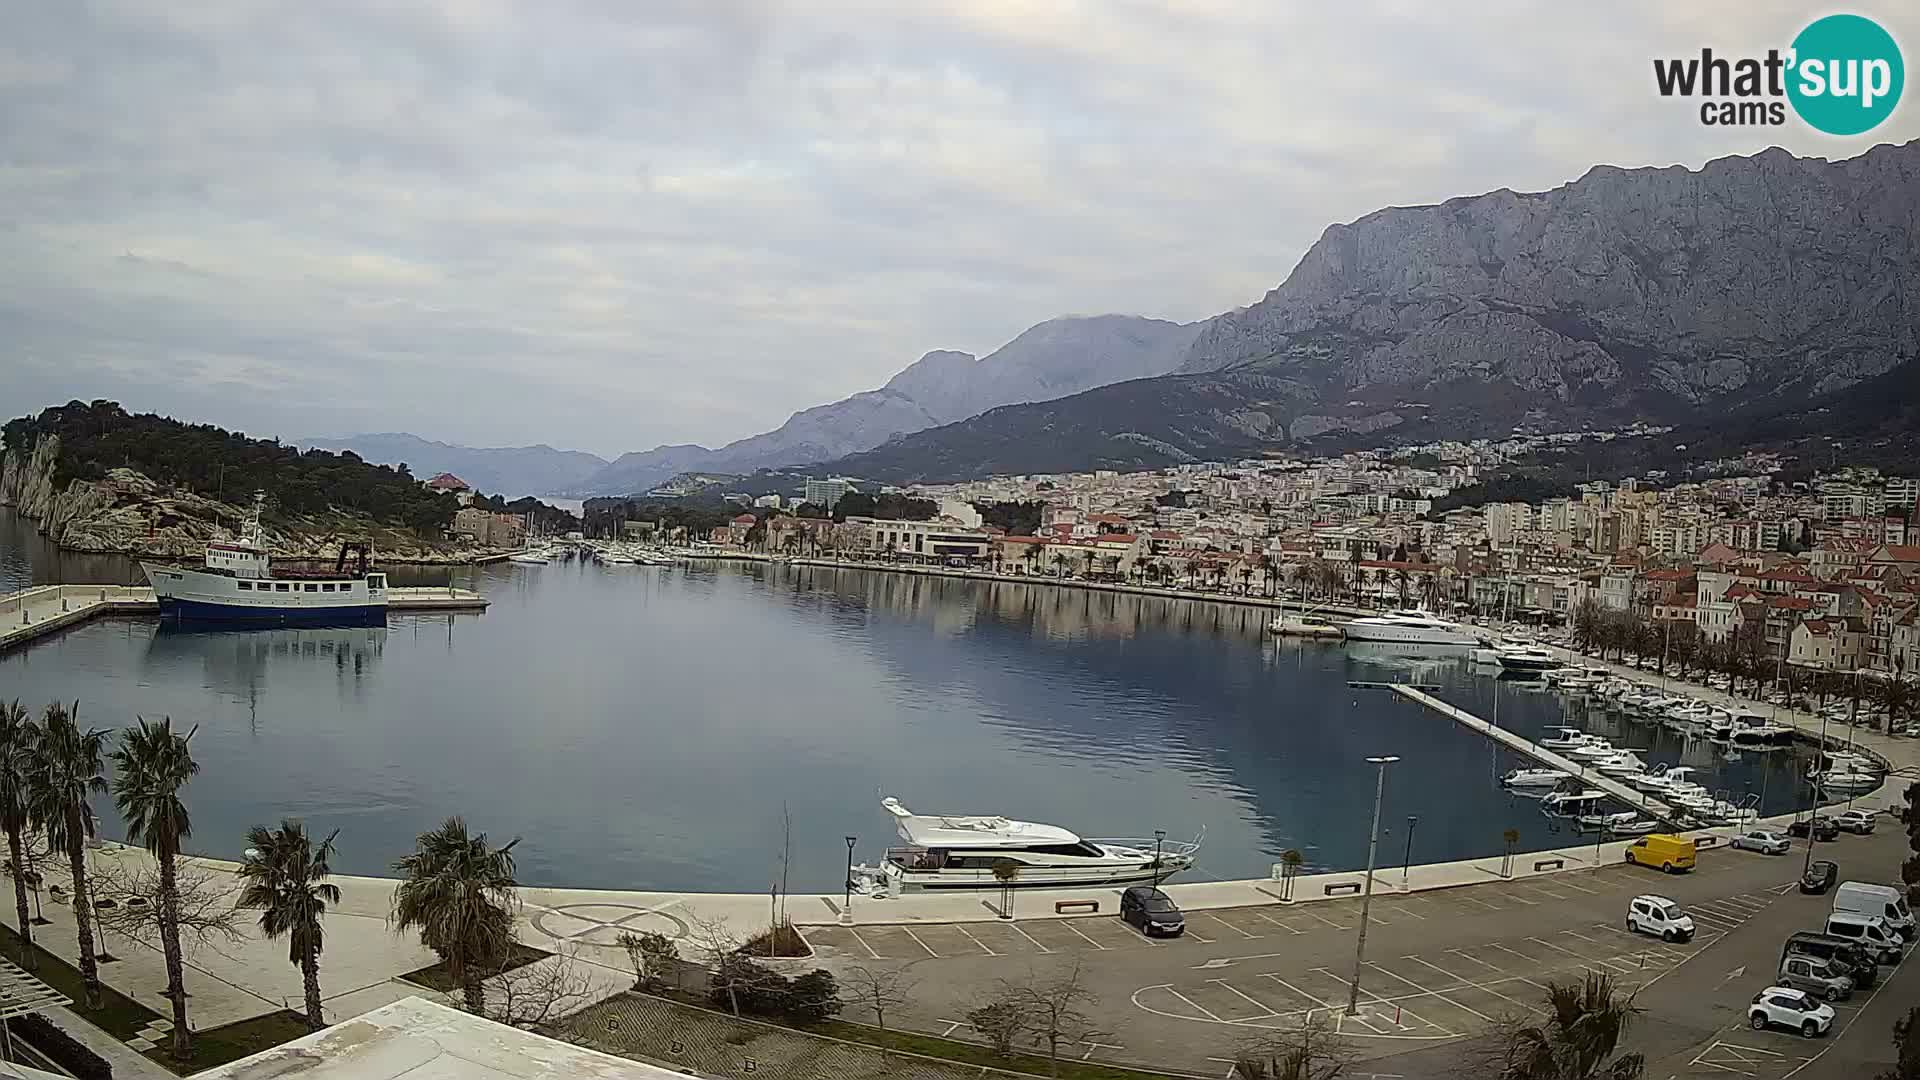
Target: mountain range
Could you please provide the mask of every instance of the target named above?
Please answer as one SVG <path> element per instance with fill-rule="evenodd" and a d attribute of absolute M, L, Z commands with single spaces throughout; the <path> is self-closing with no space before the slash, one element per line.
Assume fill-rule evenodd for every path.
<path fill-rule="evenodd" d="M 693 444 L 663 445 L 607 461 L 590 454 L 542 446 L 475 449 L 428 441 L 408 434 L 377 434 L 307 440 L 307 446 L 351 450 L 369 461 L 390 464 L 407 463 L 418 477 L 450 471 L 482 490 L 506 494 L 617 495 L 643 492 L 682 472 L 741 473 L 821 461 L 867 450 L 898 436 L 962 420 L 999 405 L 1047 400 L 1116 381 L 1165 374 L 1183 361 L 1201 326 L 1126 315 L 1064 316 L 1035 325 L 985 357 L 945 350 L 928 352 L 877 389 L 797 412 L 777 429 L 711 449 Z"/>
<path fill-rule="evenodd" d="M 985 474 L 1144 467 L 1264 452 L 1318 440 L 1403 441 L 1502 434 L 1521 424 L 1553 429 L 1645 419 L 1682 423 L 1820 397 L 1886 373 L 1920 350 L 1920 141 L 1833 162 L 1779 150 L 1715 160 L 1700 169 L 1595 167 L 1577 181 L 1540 193 L 1493 192 L 1431 206 L 1390 208 L 1327 229 L 1282 284 L 1251 306 L 1207 320 L 1176 372 L 1039 403 L 994 409 L 961 423 L 918 432 L 822 467 L 895 482 L 948 480 Z"/>
<path fill-rule="evenodd" d="M 623 456 L 576 478 L 572 458 L 546 491 L 612 495 L 642 491 L 682 471 L 737 472 L 792 465 L 898 483 L 953 480 L 989 474 L 1148 468 L 1306 446 L 1496 436 L 1520 427 L 1555 429 L 1650 420 L 1684 425 L 1820 400 L 1877 378 L 1920 354 L 1920 141 L 1876 147 L 1852 159 L 1799 158 L 1777 148 L 1692 169 L 1595 167 L 1579 179 L 1545 192 L 1500 190 L 1428 206 L 1390 207 L 1327 229 L 1279 285 L 1251 305 L 1190 325 L 1121 315 L 1055 319 L 1035 326 L 986 357 L 931 351 L 879 388 L 797 413 L 778 429 L 719 447 L 665 446 Z M 354 440 L 335 443 L 381 461 Z"/>

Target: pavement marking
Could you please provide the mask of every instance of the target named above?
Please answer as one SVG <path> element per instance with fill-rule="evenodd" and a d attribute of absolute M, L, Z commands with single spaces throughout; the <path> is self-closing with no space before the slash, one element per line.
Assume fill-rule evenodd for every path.
<path fill-rule="evenodd" d="M 1071 920 L 1061 920 L 1060 924 L 1068 929 L 1098 950 L 1107 951 L 1108 947 L 1096 941 L 1073 925 Z"/>
<path fill-rule="evenodd" d="M 1268 1005 L 1254 998 L 1221 979 L 1211 979 L 1207 981 L 1214 984 L 1255 1006 L 1265 1011 L 1263 1016 L 1243 1018 L 1239 1022 L 1273 1018 L 1281 1015 Z"/>
<path fill-rule="evenodd" d="M 859 932 L 856 928 L 849 927 L 847 928 L 854 938 L 868 951 L 871 959 L 878 960 L 883 958 Z"/>
<path fill-rule="evenodd" d="M 1505 973 L 1506 969 L 1479 959 L 1458 949 L 1449 949 L 1447 951 L 1486 968 L 1498 972 Z"/>
<path fill-rule="evenodd" d="M 1389 1023 L 1403 1031 L 1410 1030 L 1409 1026 L 1404 1022 L 1404 1018 L 1411 1018 L 1420 1023 L 1439 1031 L 1453 1033 L 1419 1016 L 1412 1011 L 1368 989 L 1363 985 L 1358 985 L 1358 993 L 1368 999 L 1369 1003 L 1386 1004 L 1395 1004 L 1399 1018 L 1388 1021 L 1384 1013 L 1376 1013 L 1376 1018 Z M 1339 978 L 1323 967 L 1312 969 L 1333 978 Z M 1360 1020 L 1357 1015 L 1351 1019 Z"/>
<path fill-rule="evenodd" d="M 1315 995 L 1309 994 L 1276 975 L 1267 974 L 1263 976 L 1271 979 L 1295 993 L 1303 997 L 1316 1002 L 1328 1010 L 1329 1014 L 1336 1017 L 1336 1029 L 1349 1018 L 1377 1035 L 1384 1035 L 1385 1033 L 1371 1024 L 1363 1017 L 1357 1014 L 1348 1018 L 1341 1009 Z M 1310 1019 L 1312 1010 L 1307 1012 Z M 1339 976 L 1333 976 L 1337 981 Z"/>
<path fill-rule="evenodd" d="M 1772 1065 L 1776 1060 L 1785 1059 L 1787 1055 L 1771 1050 L 1716 1040 L 1703 1050 L 1689 1063 L 1690 1067 L 1706 1067 L 1726 1072 L 1749 1076 L 1757 1075 L 1752 1069 L 1740 1067 L 1754 1065 Z M 1710 1056 L 1723 1056 L 1725 1060 L 1710 1060 Z"/>
<path fill-rule="evenodd" d="M 1260 918 L 1274 925 L 1287 930 L 1291 933 L 1297 935 L 1303 935 L 1305 931 L 1300 930 L 1265 913 L 1256 911 L 1255 914 Z"/>
<path fill-rule="evenodd" d="M 1193 930 L 1190 923 L 1183 932 L 1183 936 L 1190 938 L 1195 941 L 1205 944 L 1211 944 L 1215 942 L 1215 939 L 1205 937 Z M 1150 939 L 1145 937 L 1144 932 L 1141 937 L 1150 944 L 1158 945 L 1163 943 L 1158 942 L 1154 942 Z"/>
<path fill-rule="evenodd" d="M 1010 922 L 1005 924 L 1010 928 L 1013 929 L 1032 944 L 1043 954 L 1052 954 L 1052 950 L 1027 933 L 1025 930 L 1020 928 L 1017 923 Z"/>
<path fill-rule="evenodd" d="M 1500 911 L 1505 909 L 1487 902 L 1476 897 L 1462 895 L 1454 898 L 1477 904 L 1490 910 Z"/>
<path fill-rule="evenodd" d="M 936 1021 L 949 1024 L 946 1030 L 941 1033 L 942 1037 L 947 1037 L 964 1025 L 961 1021 L 946 1020 L 945 1018 L 940 1018 Z"/>
<path fill-rule="evenodd" d="M 1390 970 L 1372 962 L 1367 962 L 1366 966 L 1371 967 L 1378 971 L 1410 986 L 1424 994 L 1429 995 L 1453 1005 L 1489 1023 L 1494 1023 L 1493 1018 L 1447 996 L 1444 991 L 1427 988 Z M 1460 989 L 1464 987 L 1450 987 L 1446 989 Z"/>
<path fill-rule="evenodd" d="M 982 949 L 985 954 L 991 956 L 998 956 L 1000 954 L 988 946 L 960 924 L 954 924 L 954 928 Z"/>
<path fill-rule="evenodd" d="M 1568 888 L 1590 895 L 1602 895 L 1600 890 L 1591 889 L 1573 882 L 1556 880 L 1556 886 Z"/>
<path fill-rule="evenodd" d="M 1206 1018 L 1217 1023 L 1230 1023 L 1218 1016 L 1179 992 L 1169 985 L 1161 987 L 1170 995 L 1183 1002 L 1200 1013 Z"/>
<path fill-rule="evenodd" d="M 927 952 L 928 956 L 934 958 L 939 958 L 939 954 L 918 937 L 910 928 L 903 926 L 899 928 L 912 940 Z"/>
<path fill-rule="evenodd" d="M 1453 989 L 1468 987 L 1480 990 L 1516 1005 L 1531 1009 L 1536 1008 L 1493 989 L 1491 985 L 1472 981 L 1429 962 L 1416 955 L 1409 955 L 1402 958 L 1418 963 L 1455 980 L 1462 985 Z"/>
<path fill-rule="evenodd" d="M 1344 930 L 1349 928 L 1344 924 L 1332 921 L 1309 910 L 1302 909 L 1302 913 L 1335 929 Z"/>
<path fill-rule="evenodd" d="M 1392 905 L 1392 909 L 1396 916 L 1403 915 L 1409 916 L 1424 921 L 1429 917 L 1411 910 L 1411 904 L 1407 903 L 1400 904 Z"/>
<path fill-rule="evenodd" d="M 1209 915 L 1211 921 L 1227 927 L 1240 934 L 1243 938 L 1250 939 L 1255 939 L 1261 936 L 1249 932 L 1217 916 Z"/>

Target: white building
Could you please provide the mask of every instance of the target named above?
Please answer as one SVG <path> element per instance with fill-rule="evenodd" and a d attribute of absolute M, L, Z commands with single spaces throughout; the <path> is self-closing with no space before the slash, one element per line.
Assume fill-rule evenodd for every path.
<path fill-rule="evenodd" d="M 804 501 L 824 509 L 831 509 L 851 488 L 851 483 L 843 478 L 820 479 L 810 479 L 806 481 L 804 489 Z"/>

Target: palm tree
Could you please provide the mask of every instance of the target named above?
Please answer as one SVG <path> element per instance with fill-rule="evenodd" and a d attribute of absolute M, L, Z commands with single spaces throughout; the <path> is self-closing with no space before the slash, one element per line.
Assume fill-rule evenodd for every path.
<path fill-rule="evenodd" d="M 0 703 L 0 825 L 6 831 L 15 887 L 22 966 L 29 971 L 37 970 L 37 952 L 33 946 L 27 896 L 29 868 L 26 863 L 23 835 L 28 826 L 27 801 L 30 791 L 36 725 L 31 714 L 16 700 L 9 703 Z"/>
<path fill-rule="evenodd" d="M 191 835 L 191 821 L 178 793 L 200 769 L 188 749 L 193 730 L 184 735 L 175 734 L 169 717 L 156 724 L 137 717 L 137 726 L 121 733 L 120 745 L 111 753 L 115 768 L 113 787 L 116 806 L 126 824 L 129 839 L 141 842 L 156 858 L 159 872 L 158 919 L 168 983 L 166 994 L 173 1006 L 172 1052 L 175 1059 L 184 1059 L 190 1051 L 179 927 L 179 899 L 176 861 L 181 841 Z"/>
<path fill-rule="evenodd" d="M 1611 1057 L 1637 1010 L 1630 995 L 1620 994 L 1611 975 L 1591 971 L 1582 984 L 1549 982 L 1545 994 L 1547 1008 L 1545 1017 L 1536 1023 L 1523 1024 L 1505 1033 L 1501 1080 L 1587 1080 L 1591 1078 L 1634 1080 L 1643 1074 L 1645 1061 L 1640 1053 Z"/>
<path fill-rule="evenodd" d="M 393 864 L 404 877 L 393 894 L 391 919 L 399 930 L 418 929 L 422 943 L 444 958 L 452 979 L 462 987 L 466 1008 L 477 1015 L 483 1011 L 482 979 L 485 968 L 503 962 L 510 950 L 516 884 L 512 851 L 519 838 L 498 849 L 490 846 L 484 833 L 470 836 L 463 818 L 454 816 L 417 838 L 415 851 Z"/>
<path fill-rule="evenodd" d="M 28 806 L 30 817 L 41 824 L 53 849 L 67 853 L 72 877 L 72 903 L 86 1008 L 93 1011 L 101 1008 L 101 989 L 92 929 L 91 904 L 87 880 L 86 841 L 93 835 L 94 819 L 88 803 L 90 794 L 107 792 L 108 785 L 102 773 L 106 732 L 98 729 L 79 730 L 76 723 L 78 702 L 70 709 L 57 702 L 47 706 L 35 740 Z"/>
<path fill-rule="evenodd" d="M 1404 608 L 1407 603 L 1411 573 L 1403 566 L 1395 569 L 1393 575 L 1398 591 L 1399 603 Z"/>
<path fill-rule="evenodd" d="M 246 859 L 239 871 L 245 884 L 237 905 L 261 909 L 259 925 L 268 940 L 289 936 L 289 961 L 300 967 L 303 976 L 307 1023 L 312 1031 L 324 1026 L 317 962 L 324 944 L 321 920 L 328 905 L 340 903 L 340 890 L 328 880 L 337 830 L 315 848 L 300 821 L 288 819 L 275 831 L 258 824 L 247 833 L 247 846 L 258 855 Z"/>
<path fill-rule="evenodd" d="M 19 917 L 19 965 L 28 970 L 38 970 L 40 960 L 33 944 L 33 921 L 27 916 L 27 846 L 20 835 L 27 831 L 27 801 L 33 780 L 33 745 L 37 731 L 32 715 L 19 701 L 0 702 L 0 826 L 6 827 L 6 845 L 13 868 L 13 897 Z"/>

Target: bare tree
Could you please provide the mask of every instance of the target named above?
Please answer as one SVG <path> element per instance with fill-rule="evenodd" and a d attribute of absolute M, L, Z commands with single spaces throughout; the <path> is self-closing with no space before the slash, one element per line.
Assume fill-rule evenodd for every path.
<path fill-rule="evenodd" d="M 148 943 L 159 942 L 161 913 L 159 904 L 160 868 L 142 852 L 122 851 L 117 858 L 97 859 L 90 874 L 96 899 L 93 914 L 101 931 Z M 248 914 L 235 908 L 240 882 L 232 874 L 215 871 L 189 857 L 179 860 L 175 877 L 178 930 L 181 936 L 218 952 L 220 946 L 241 941 Z"/>
<path fill-rule="evenodd" d="M 1035 1040 L 1046 1045 L 1051 1075 L 1058 1076 L 1059 1048 L 1062 1043 L 1088 1042 L 1105 1033 L 1095 1028 L 1086 1010 L 1096 1002 L 1098 996 L 1086 982 L 1080 963 L 1076 961 L 1072 967 L 1044 977 L 1032 976 L 1018 983 L 1001 981 L 1002 996 L 1020 1009 Z"/>
<path fill-rule="evenodd" d="M 581 966 L 576 945 L 559 953 L 529 964 L 496 973 L 485 980 L 485 1003 L 483 1015 L 497 1022 L 526 1029 L 546 1029 L 556 1021 L 592 1003 L 595 998 L 594 985 Z"/>
<path fill-rule="evenodd" d="M 1346 1073 L 1354 1063 L 1355 1056 L 1350 1046 L 1338 1040 L 1324 1013 L 1314 1013 L 1302 1018 L 1298 1027 L 1265 1031 L 1243 1043 L 1234 1058 L 1234 1076 L 1240 1080 L 1335 1080 Z"/>
<path fill-rule="evenodd" d="M 874 968 L 864 965 L 856 965 L 843 972 L 844 986 L 848 1001 L 854 1008 L 873 1013 L 876 1027 L 884 1034 L 886 1030 L 885 1016 L 889 1010 L 904 1004 L 915 984 L 906 970 Z M 886 1054 L 886 1045 L 882 1039 L 882 1055 Z"/>
<path fill-rule="evenodd" d="M 1002 1057 L 1012 1057 L 1019 1038 L 1027 1031 L 1027 1016 L 1020 1003 L 1013 999 L 1003 988 L 998 995 L 983 1000 L 966 1013 L 966 1019 L 971 1029 L 983 1039 Z"/>
<path fill-rule="evenodd" d="M 695 915 L 689 917 L 690 935 L 707 968 L 710 991 L 725 994 L 731 1011 L 736 1017 L 740 1015 L 740 996 L 743 991 L 751 994 L 754 988 L 751 984 L 758 969 L 754 966 L 735 963 L 743 943 L 728 927 L 724 919 L 708 919 Z"/>

